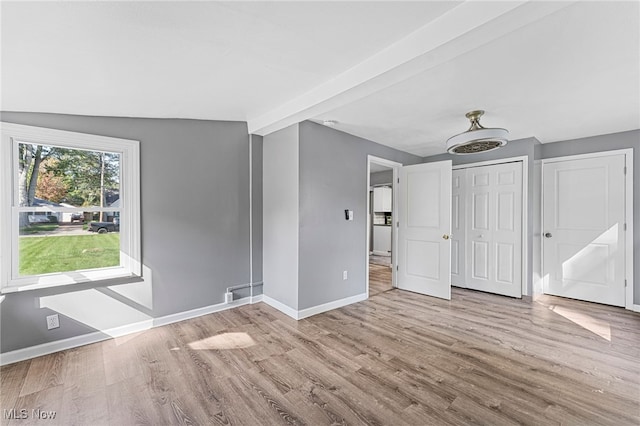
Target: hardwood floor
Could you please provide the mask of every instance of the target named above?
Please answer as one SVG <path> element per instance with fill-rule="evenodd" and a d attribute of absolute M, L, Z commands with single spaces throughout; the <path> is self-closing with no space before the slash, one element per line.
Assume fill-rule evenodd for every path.
<path fill-rule="evenodd" d="M 395 290 L 380 292 L 366 301 L 296 322 L 262 302 L 2 367 L 0 404 L 3 409 L 29 410 L 27 420 L 2 420 L 2 424 L 92 425 L 169 424 L 290 424 L 453 425 L 472 424 L 499 425 L 513 424 L 640 425 L 640 315 L 616 308 L 546 296 L 530 302 L 454 288 L 451 302 Z M 34 420 L 31 409 L 57 412 L 54 420 Z"/>
<path fill-rule="evenodd" d="M 369 256 L 369 262 L 374 264 L 390 266 L 391 264 L 391 257 L 389 256 L 382 256 L 371 254 Z"/>
<path fill-rule="evenodd" d="M 378 264 L 370 263 L 369 266 L 369 295 L 370 297 L 380 293 L 388 291 L 393 289 L 392 284 L 392 276 L 390 267 Z"/>

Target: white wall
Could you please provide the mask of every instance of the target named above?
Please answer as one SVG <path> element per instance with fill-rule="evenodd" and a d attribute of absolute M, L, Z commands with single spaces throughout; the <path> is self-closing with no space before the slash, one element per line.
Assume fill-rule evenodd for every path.
<path fill-rule="evenodd" d="M 293 309 L 298 310 L 298 252 L 299 230 L 299 131 L 297 124 L 263 137 L 263 144 L 263 293 L 265 297 L 272 299 Z"/>

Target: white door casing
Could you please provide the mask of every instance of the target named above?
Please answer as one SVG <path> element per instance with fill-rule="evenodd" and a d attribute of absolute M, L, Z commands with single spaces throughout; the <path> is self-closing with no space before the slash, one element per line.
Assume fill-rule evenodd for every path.
<path fill-rule="evenodd" d="M 398 288 L 449 300 L 451 296 L 451 242 L 450 238 L 451 216 L 452 164 L 450 160 L 402 167 L 400 171 L 400 180 L 398 194 L 398 261 L 397 284 Z"/>
<path fill-rule="evenodd" d="M 625 165 L 625 154 L 609 155 L 575 159 L 563 161 L 543 162 L 543 219 L 542 234 L 543 262 L 543 291 L 549 294 L 618 306 L 625 306 L 626 300 L 625 277 L 626 259 L 625 222 L 626 212 L 625 200 L 626 188 Z"/>
<path fill-rule="evenodd" d="M 451 282 L 453 286 L 465 288 L 466 268 L 465 246 L 466 242 L 466 227 L 465 223 L 466 217 L 466 186 L 465 182 L 466 176 L 466 169 L 454 169 L 452 172 L 452 214 L 451 255 Z"/>
<path fill-rule="evenodd" d="M 369 190 L 371 187 L 371 180 L 370 182 L 372 164 L 375 164 L 390 168 L 393 172 L 392 187 L 392 195 L 391 206 L 393 222 L 395 224 L 396 220 L 397 204 L 397 197 L 393 196 L 397 191 L 397 182 L 400 168 L 403 167 L 401 163 L 396 162 L 371 155 L 367 155 L 367 211 L 372 211 L 374 207 L 370 204 L 373 203 L 372 197 L 369 197 Z M 392 283 L 393 287 L 397 287 L 397 233 L 392 226 L 391 235 L 391 249 L 392 253 L 391 257 L 392 269 Z M 369 294 L 369 247 L 371 247 L 372 232 L 371 219 L 366 224 L 367 228 L 366 232 L 367 238 L 365 261 L 366 294 Z"/>
<path fill-rule="evenodd" d="M 522 297 L 522 162 L 511 162 L 466 169 L 466 179 L 465 183 L 467 202 L 466 228 L 467 242 L 465 250 L 467 262 L 466 278 L 465 280 L 467 288 L 514 297 Z"/>

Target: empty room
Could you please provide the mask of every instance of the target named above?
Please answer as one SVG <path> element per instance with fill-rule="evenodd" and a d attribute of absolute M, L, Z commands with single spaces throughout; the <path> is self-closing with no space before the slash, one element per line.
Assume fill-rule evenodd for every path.
<path fill-rule="evenodd" d="M 640 156 L 640 23 L 640 1 L 4 1 L 0 1 L 0 425 L 468 425 L 640 425 Z"/>

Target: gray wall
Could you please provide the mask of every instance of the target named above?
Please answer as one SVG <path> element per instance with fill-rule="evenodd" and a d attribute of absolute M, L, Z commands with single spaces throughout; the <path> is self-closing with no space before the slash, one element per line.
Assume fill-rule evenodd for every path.
<path fill-rule="evenodd" d="M 596 136 L 585 138 L 545 144 L 536 147 L 536 158 L 543 159 L 573 155 L 630 148 L 634 148 L 634 162 L 633 166 L 634 186 L 633 199 L 634 249 L 634 304 L 640 304 L 640 159 L 636 157 L 640 148 L 640 130 L 634 130 L 632 131 Z"/>
<path fill-rule="evenodd" d="M 460 165 L 513 157 L 528 156 L 528 189 L 527 194 L 528 210 L 527 214 L 528 222 L 526 227 L 528 236 L 527 251 L 527 294 L 532 296 L 532 291 L 533 281 L 531 272 L 533 268 L 533 250 L 534 236 L 533 217 L 534 199 L 533 195 L 534 171 L 534 158 L 536 146 L 540 146 L 540 142 L 534 138 L 528 138 L 510 142 L 503 148 L 485 153 L 469 155 L 459 155 L 443 154 L 424 158 L 424 162 L 432 162 L 446 160 L 452 160 L 454 166 Z"/>
<path fill-rule="evenodd" d="M 298 125 L 296 124 L 263 137 L 263 259 L 264 295 L 297 311 L 299 304 L 298 266 L 299 180 L 299 144 Z"/>
<path fill-rule="evenodd" d="M 393 170 L 387 170 L 389 171 L 384 171 L 373 173 L 371 173 L 370 178 L 370 184 L 371 186 L 383 184 L 391 184 L 393 180 Z"/>
<path fill-rule="evenodd" d="M 263 193 L 263 137 L 258 135 L 251 135 L 252 199 L 252 278 L 254 283 L 262 282 L 263 278 Z M 263 293 L 262 286 L 254 288 L 254 295 Z"/>
<path fill-rule="evenodd" d="M 86 295 L 87 310 L 98 312 L 105 307 L 91 304 L 103 299 L 106 306 L 116 302 L 125 310 L 134 311 L 152 318 L 224 302 L 225 287 L 249 282 L 249 145 L 246 123 L 187 120 L 92 117 L 50 114 L 2 112 L 0 119 L 7 122 L 137 140 L 141 142 L 141 162 L 142 258 L 145 270 L 145 282 L 124 286 L 98 287 L 80 285 L 8 294 L 0 309 L 2 339 L 0 350 L 4 352 L 97 331 L 94 322 L 66 316 L 60 318 L 61 328 L 50 331 L 45 330 L 45 317 L 52 311 L 38 307 L 44 296 L 56 296 L 56 300 L 77 300 Z M 127 325 L 114 318 L 112 323 L 96 322 L 108 326 Z M 142 291 L 148 293 L 137 299 L 124 295 Z"/>
<path fill-rule="evenodd" d="M 365 269 L 367 258 L 367 166 L 367 155 L 372 155 L 408 165 L 422 162 L 421 158 L 311 122 L 300 123 L 300 204 L 299 257 L 299 310 L 364 293 L 366 289 Z M 345 221 L 344 209 L 354 210 L 354 221 Z M 341 273 L 348 270 L 348 280 L 343 281 Z"/>

